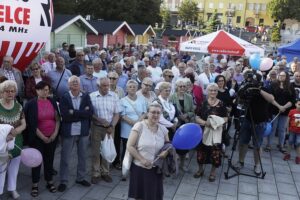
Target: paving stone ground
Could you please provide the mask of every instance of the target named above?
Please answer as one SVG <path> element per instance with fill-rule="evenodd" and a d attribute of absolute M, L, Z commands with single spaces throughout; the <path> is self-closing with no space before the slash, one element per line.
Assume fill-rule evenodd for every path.
<path fill-rule="evenodd" d="M 282 160 L 282 154 L 278 151 L 274 149 L 269 153 L 263 152 L 262 157 L 262 162 L 266 175 L 264 179 L 255 178 L 244 176 L 237 176 L 228 180 L 225 180 L 224 173 L 227 169 L 227 159 L 225 159 L 222 166 L 217 171 L 217 176 L 216 181 L 212 183 L 208 181 L 210 166 L 206 166 L 205 172 L 203 177 L 198 179 L 193 178 L 193 175 L 197 169 L 196 157 L 195 152 L 190 152 L 190 157 L 187 161 L 190 170 L 186 173 L 180 172 L 178 177 L 164 178 L 164 200 L 257 200 L 300 200 L 300 166 L 295 164 L 294 160 L 286 162 Z M 111 173 L 113 179 L 113 183 L 106 183 L 102 181 L 97 184 L 87 188 L 75 184 L 77 159 L 76 154 L 76 150 L 74 147 L 70 167 L 70 176 L 67 190 L 63 193 L 58 192 L 53 194 L 46 189 L 42 175 L 39 186 L 40 194 L 38 198 L 33 198 L 30 196 L 31 186 L 31 170 L 21 164 L 18 180 L 18 190 L 21 195 L 20 200 L 38 199 L 43 200 L 118 200 L 127 199 L 128 185 L 128 180 L 125 182 L 120 181 L 121 175 L 121 171 L 113 169 Z M 253 173 L 253 154 L 250 149 L 247 155 L 245 163 L 245 172 Z M 56 153 L 54 165 L 55 169 L 59 170 L 60 150 L 58 146 Z M 54 180 L 57 186 L 59 183 L 59 177 L 55 175 Z M 1 199 L 11 199 L 8 194 L 4 194 Z M 230 155 L 232 148 L 227 148 L 227 154 Z M 90 170 L 90 161 L 91 157 L 89 157 L 87 163 Z M 234 159 L 237 160 L 237 152 L 235 152 Z M 87 177 L 90 182 L 90 172 Z M 296 154 L 292 154 L 293 159 Z M 231 169 L 230 174 L 234 173 Z"/>

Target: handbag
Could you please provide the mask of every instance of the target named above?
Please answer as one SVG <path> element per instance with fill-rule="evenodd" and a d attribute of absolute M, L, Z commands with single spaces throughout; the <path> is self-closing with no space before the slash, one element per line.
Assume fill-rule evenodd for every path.
<path fill-rule="evenodd" d="M 57 102 L 59 102 L 59 98 L 56 93 L 57 93 L 57 91 L 63 76 L 65 72 L 65 69 L 64 69 L 61 75 L 58 83 L 54 91 L 53 92 L 53 99 Z"/>
<path fill-rule="evenodd" d="M 122 175 L 123 177 L 127 177 L 129 173 L 131 165 L 133 158 L 129 151 L 126 149 L 125 155 L 123 159 L 122 166 Z M 142 132 L 143 128 L 143 124 L 142 127 L 140 131 L 139 132 L 138 138 L 135 145 L 137 148 Z"/>
<path fill-rule="evenodd" d="M 107 162 L 112 163 L 115 159 L 117 155 L 115 147 L 113 138 L 110 135 L 106 134 L 104 139 L 101 143 L 100 149 L 101 155 Z"/>

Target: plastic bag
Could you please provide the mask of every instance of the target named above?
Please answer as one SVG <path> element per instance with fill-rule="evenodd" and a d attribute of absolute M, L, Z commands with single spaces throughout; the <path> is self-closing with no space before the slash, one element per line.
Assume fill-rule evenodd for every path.
<path fill-rule="evenodd" d="M 101 155 L 107 162 L 112 163 L 115 159 L 117 155 L 115 147 L 113 138 L 110 135 L 106 134 L 104 139 L 101 143 L 100 149 Z"/>
<path fill-rule="evenodd" d="M 129 152 L 130 151 L 126 150 L 124 158 L 122 164 L 122 175 L 123 177 L 127 177 L 129 173 L 130 168 L 133 158 Z"/>

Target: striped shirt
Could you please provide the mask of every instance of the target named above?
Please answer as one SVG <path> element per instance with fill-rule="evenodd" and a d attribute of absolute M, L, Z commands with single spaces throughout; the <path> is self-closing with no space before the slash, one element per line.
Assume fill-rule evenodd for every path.
<path fill-rule="evenodd" d="M 109 91 L 108 94 L 104 95 L 105 96 L 101 95 L 99 91 L 97 91 L 90 94 L 92 104 L 94 109 L 94 113 L 98 118 L 102 118 L 106 120 L 108 123 L 112 122 L 113 116 L 113 115 L 121 112 L 121 106 L 119 100 L 119 98 L 116 93 Z"/>

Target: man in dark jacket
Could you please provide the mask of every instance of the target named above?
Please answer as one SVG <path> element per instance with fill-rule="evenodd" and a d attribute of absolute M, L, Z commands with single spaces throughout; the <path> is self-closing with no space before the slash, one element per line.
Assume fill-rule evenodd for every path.
<path fill-rule="evenodd" d="M 80 78 L 76 76 L 71 76 L 68 81 L 70 91 L 66 93 L 61 99 L 60 104 L 60 108 L 62 119 L 61 133 L 62 139 L 62 145 L 60 167 L 60 184 L 58 187 L 58 191 L 62 192 L 66 189 L 68 180 L 69 170 L 69 163 L 71 156 L 72 148 L 76 142 L 77 146 L 77 154 L 78 158 L 76 183 L 86 187 L 88 187 L 92 184 L 85 180 L 86 170 L 86 160 L 88 140 L 90 125 L 90 120 L 93 113 L 93 109 L 89 95 L 80 92 Z"/>

